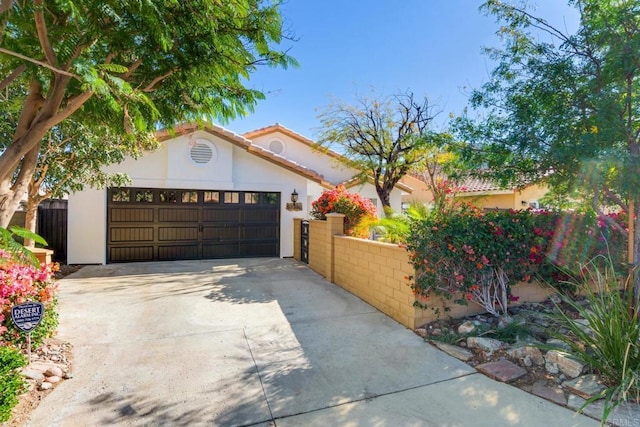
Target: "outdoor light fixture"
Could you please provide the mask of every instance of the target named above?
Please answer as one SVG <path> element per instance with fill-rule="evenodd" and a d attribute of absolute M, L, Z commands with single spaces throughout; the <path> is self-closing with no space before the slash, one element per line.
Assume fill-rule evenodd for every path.
<path fill-rule="evenodd" d="M 286 204 L 286 209 L 289 211 L 301 211 L 302 209 L 302 203 L 298 202 L 298 194 L 295 188 L 291 194 L 291 202 Z"/>
<path fill-rule="evenodd" d="M 522 206 L 527 206 L 528 202 L 524 200 L 522 200 L 521 203 Z"/>

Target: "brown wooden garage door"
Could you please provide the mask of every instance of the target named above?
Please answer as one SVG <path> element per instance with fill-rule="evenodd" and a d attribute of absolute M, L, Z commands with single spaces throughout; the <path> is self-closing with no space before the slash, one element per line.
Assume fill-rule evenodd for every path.
<path fill-rule="evenodd" d="M 134 188 L 112 188 L 108 190 L 107 217 L 107 263 L 121 262 L 249 257 L 279 257 L 280 211 L 280 193 L 231 191 Z"/>

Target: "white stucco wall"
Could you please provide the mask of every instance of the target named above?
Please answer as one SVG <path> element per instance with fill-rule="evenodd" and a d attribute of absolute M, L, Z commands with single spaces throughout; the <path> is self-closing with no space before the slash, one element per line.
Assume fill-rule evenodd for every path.
<path fill-rule="evenodd" d="M 335 185 L 348 180 L 357 174 L 357 170 L 346 167 L 336 159 L 326 155 L 291 137 L 280 132 L 274 132 L 269 134 L 260 136 L 252 139 L 252 143 L 268 149 L 272 140 L 279 140 L 284 144 L 285 148 L 281 155 L 323 175 L 325 179 Z"/>
<path fill-rule="evenodd" d="M 111 172 L 125 172 L 130 176 L 133 187 L 253 191 L 281 193 L 280 257 L 293 256 L 293 217 L 307 218 L 307 193 L 308 179 L 247 152 L 243 149 L 206 132 L 196 132 L 193 138 L 203 138 L 212 143 L 217 151 L 217 160 L 204 166 L 195 164 L 189 157 L 189 136 L 183 136 L 164 142 L 162 148 L 152 153 L 147 154 L 136 160 L 127 158 L 123 163 L 107 168 Z M 106 260 L 106 190 L 86 190 L 69 196 L 68 252 L 68 262 L 82 264 L 104 264 Z M 303 211 L 286 211 L 286 205 L 294 188 L 299 194 L 299 200 L 303 205 Z"/>
<path fill-rule="evenodd" d="M 68 264 L 104 264 L 106 259 L 106 191 L 90 189 L 72 194 L 68 199 L 68 224 L 67 257 Z"/>

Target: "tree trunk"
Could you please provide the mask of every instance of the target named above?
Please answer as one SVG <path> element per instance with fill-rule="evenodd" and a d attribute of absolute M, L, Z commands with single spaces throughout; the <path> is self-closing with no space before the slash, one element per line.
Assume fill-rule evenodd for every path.
<path fill-rule="evenodd" d="M 20 166 L 20 171 L 12 186 L 8 177 L 0 185 L 0 227 L 7 228 L 12 217 L 19 206 L 20 202 L 27 191 L 35 169 L 40 149 L 40 143 L 37 143 L 35 147 L 30 150 L 24 157 Z"/>
<path fill-rule="evenodd" d="M 37 217 L 38 207 L 38 203 L 33 203 L 29 200 L 27 207 L 25 218 L 25 222 L 24 227 L 30 231 L 36 233 Z M 31 239 L 24 239 L 24 247 L 35 247 L 35 242 Z"/>

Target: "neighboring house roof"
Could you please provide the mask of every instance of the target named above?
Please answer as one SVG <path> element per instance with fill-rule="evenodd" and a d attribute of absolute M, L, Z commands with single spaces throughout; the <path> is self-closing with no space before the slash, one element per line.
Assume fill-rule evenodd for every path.
<path fill-rule="evenodd" d="M 363 182 L 359 178 L 355 177 L 340 184 L 345 185 L 345 188 L 349 188 L 357 185 Z M 413 193 L 413 188 L 409 186 L 404 183 L 399 181 L 395 186 L 397 188 L 408 193 Z M 374 181 L 373 177 L 368 177 L 366 181 L 373 185 Z"/>
<path fill-rule="evenodd" d="M 460 194 L 471 193 L 488 193 L 492 194 L 503 193 L 513 193 L 517 188 L 506 188 L 502 187 L 496 182 L 484 179 L 478 178 L 468 178 L 457 184 L 458 190 L 456 191 Z"/>
<path fill-rule="evenodd" d="M 313 140 L 284 126 L 279 123 L 275 123 L 275 124 L 242 134 L 243 138 L 251 139 L 277 132 L 279 132 L 317 150 L 321 153 L 325 154 L 347 165 L 351 162 L 348 158 L 340 154 L 325 147 L 321 147 Z M 347 188 L 352 187 L 362 182 L 357 178 L 355 177 L 340 183 Z M 394 186 L 403 191 L 410 193 L 413 191 L 413 188 L 401 182 L 399 182 Z M 373 178 L 369 176 L 368 182 L 373 184 Z"/>
<path fill-rule="evenodd" d="M 333 188 L 333 185 L 327 181 L 322 175 L 300 164 L 252 143 L 251 140 L 244 136 L 235 133 L 218 125 L 190 123 L 181 125 L 170 131 L 163 130 L 156 133 L 158 140 L 163 141 L 180 136 L 189 134 L 199 130 L 206 132 L 219 137 L 239 147 L 244 149 L 248 152 L 302 176 L 315 182 L 326 188 Z"/>

